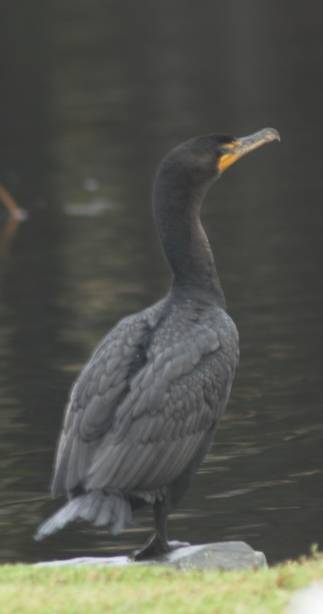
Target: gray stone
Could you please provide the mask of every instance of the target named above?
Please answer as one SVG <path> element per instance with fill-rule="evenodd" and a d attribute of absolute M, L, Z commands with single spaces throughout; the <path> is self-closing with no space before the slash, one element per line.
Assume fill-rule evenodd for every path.
<path fill-rule="evenodd" d="M 161 559 L 162 562 L 169 564 L 181 569 L 203 569 L 201 570 L 214 569 L 230 570 L 237 569 L 254 569 L 267 566 L 265 555 L 261 552 L 254 551 L 249 545 L 243 542 L 223 542 L 179 548 Z"/>
<path fill-rule="evenodd" d="M 221 570 L 254 569 L 267 566 L 266 557 L 262 552 L 255 551 L 247 544 L 243 542 L 233 542 L 223 542 L 200 545 L 180 547 L 168 554 L 157 558 L 153 560 L 137 563 L 125 556 L 109 557 L 83 557 L 60 561 L 56 561 L 37 563 L 36 566 L 48 566 L 85 565 L 106 565 L 121 566 L 130 564 L 134 565 L 151 564 L 157 564 L 173 566 L 179 569 L 195 569 L 206 570 L 217 569 Z"/>
<path fill-rule="evenodd" d="M 115 557 L 79 557 L 71 559 L 62 560 L 58 560 L 43 562 L 39 562 L 33 565 L 39 567 L 58 567 L 69 566 L 92 565 L 99 565 L 120 566 L 124 566 L 133 562 L 126 556 L 117 556 Z"/>

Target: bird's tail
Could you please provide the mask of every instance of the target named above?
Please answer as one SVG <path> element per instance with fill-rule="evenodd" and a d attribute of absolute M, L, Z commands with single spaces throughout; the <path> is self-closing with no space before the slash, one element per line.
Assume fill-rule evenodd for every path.
<path fill-rule="evenodd" d="M 114 536 L 126 528 L 132 525 L 132 513 L 130 504 L 128 500 L 118 494 L 106 494 L 101 491 L 93 491 L 86 494 L 78 496 L 72 499 L 39 527 L 34 537 L 36 541 L 40 541 L 51 534 L 56 532 L 64 527 L 71 522 L 79 519 L 88 521 L 99 527 L 106 527 Z"/>

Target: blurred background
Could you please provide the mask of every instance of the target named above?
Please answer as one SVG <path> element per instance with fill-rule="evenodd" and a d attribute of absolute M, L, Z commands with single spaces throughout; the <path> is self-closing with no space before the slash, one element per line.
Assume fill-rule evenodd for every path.
<path fill-rule="evenodd" d="M 128 551 L 144 541 L 151 525 L 149 513 L 140 514 L 137 527 L 116 538 L 82 524 L 68 529 L 40 545 L 31 539 L 38 523 L 58 506 L 47 498 L 52 463 L 63 412 L 71 384 L 97 342 L 118 319 L 153 302 L 165 292 L 170 277 L 154 230 L 150 209 L 151 187 L 156 166 L 168 149 L 191 136 L 211 132 L 226 132 L 241 136 L 270 125 L 280 130 L 283 143 L 270 145 L 231 168 L 208 195 L 203 214 L 230 309 L 241 334 L 241 365 L 227 414 L 214 447 L 170 523 L 170 537 L 197 542 L 240 539 L 265 552 L 271 562 L 308 553 L 313 542 L 322 546 L 323 471 L 322 444 L 322 348 L 323 304 L 322 270 L 323 6 L 314 0 L 274 3 L 270 0 L 219 1 L 169 0 L 58 0 L 0 1 L 0 181 L 29 215 L 21 224 L 10 219 L 0 203 L 0 561 L 29 561 Z"/>

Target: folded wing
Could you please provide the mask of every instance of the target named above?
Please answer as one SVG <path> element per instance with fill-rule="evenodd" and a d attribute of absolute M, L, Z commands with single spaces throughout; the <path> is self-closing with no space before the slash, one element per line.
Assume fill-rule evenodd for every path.
<path fill-rule="evenodd" d="M 81 486 L 85 490 L 101 489 L 112 492 L 124 492 L 157 491 L 176 479 L 194 459 L 200 451 L 222 412 L 230 391 L 234 368 L 223 351 L 217 334 L 207 326 L 197 325 L 192 328 L 190 336 L 171 344 L 163 351 L 153 353 L 148 350 L 152 332 L 145 318 L 141 314 L 122 321 L 101 344 L 89 364 L 81 374 L 72 392 L 70 404 L 66 413 L 63 433 L 59 444 L 52 489 L 54 494 L 66 491 L 71 492 Z"/>

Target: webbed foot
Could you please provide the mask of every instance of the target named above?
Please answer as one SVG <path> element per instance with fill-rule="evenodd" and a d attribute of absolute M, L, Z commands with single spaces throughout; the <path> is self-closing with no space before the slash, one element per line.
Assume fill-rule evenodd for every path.
<path fill-rule="evenodd" d="M 191 544 L 187 542 L 171 541 L 165 541 L 161 539 L 159 535 L 154 535 L 143 547 L 142 549 L 134 551 L 132 555 L 133 560 L 139 561 L 158 558 L 176 549 L 181 547 L 185 547 Z"/>

